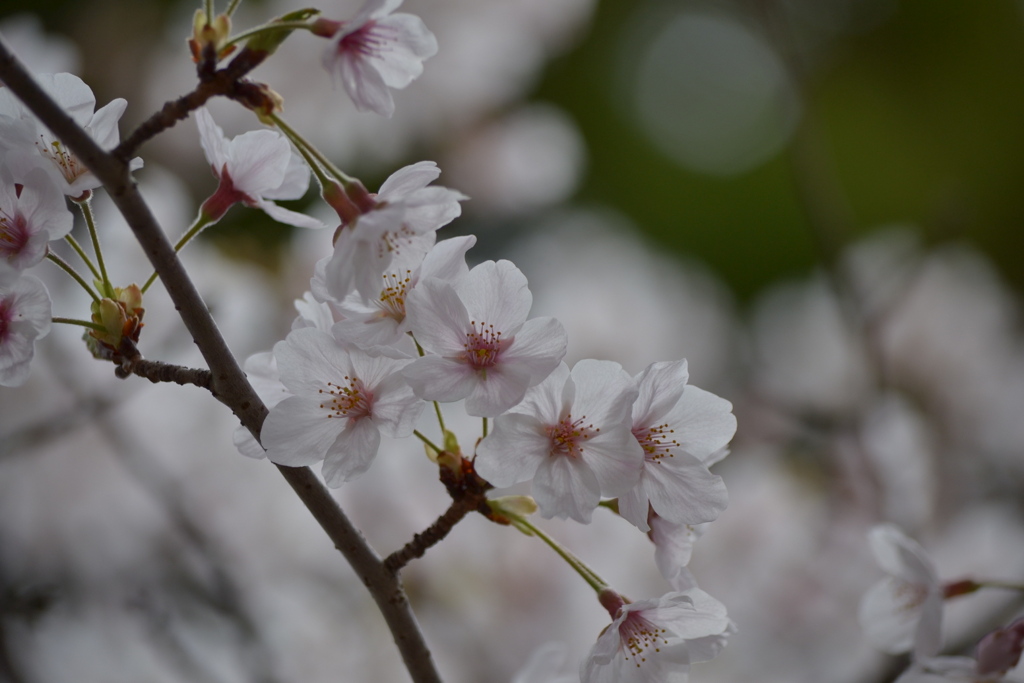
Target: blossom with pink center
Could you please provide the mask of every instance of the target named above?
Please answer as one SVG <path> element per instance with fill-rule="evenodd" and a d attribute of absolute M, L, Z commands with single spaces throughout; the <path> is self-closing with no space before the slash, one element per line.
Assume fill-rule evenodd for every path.
<path fill-rule="evenodd" d="M 683 683 L 687 681 L 690 664 L 714 658 L 724 645 L 727 637 L 733 629 L 722 604 L 703 591 L 695 588 L 686 591 L 669 593 L 659 598 L 630 603 L 620 600 L 612 624 L 604 630 L 580 668 L 580 683 Z"/>
<path fill-rule="evenodd" d="M 321 228 L 326 226 L 312 217 L 280 207 L 271 200 L 277 199 L 284 200 L 301 198 L 307 192 L 309 180 L 309 168 L 283 135 L 274 131 L 264 130 L 249 131 L 228 140 L 204 106 L 195 111 L 202 149 L 219 184 L 216 192 L 204 202 L 201 211 L 213 222 L 219 220 L 236 202 L 262 210 L 276 221 L 303 228 Z"/>
<path fill-rule="evenodd" d="M 436 54 L 438 47 L 436 39 L 419 17 L 405 13 L 393 13 L 401 4 L 403 0 L 369 0 L 354 19 L 339 24 L 324 55 L 324 67 L 342 84 L 359 111 L 372 111 L 390 118 L 394 111 L 394 103 L 389 88 L 403 89 L 422 73 L 424 60 Z"/>
<path fill-rule="evenodd" d="M 405 376 L 416 395 L 427 400 L 450 402 L 466 399 L 466 411 L 472 416 L 495 417 L 521 402 L 528 388 L 540 382 L 556 368 L 567 350 L 567 337 L 563 327 L 555 318 L 526 319 L 533 301 L 525 276 L 509 261 L 488 261 L 477 266 L 455 282 L 432 278 L 423 280 L 408 296 L 407 313 L 412 333 L 427 354 L 413 362 L 405 371 Z"/>
<path fill-rule="evenodd" d="M 365 205 L 360 208 L 354 222 L 344 226 L 337 236 L 333 252 L 324 269 L 324 286 L 330 297 L 340 302 L 354 290 L 360 292 L 365 304 L 380 294 L 382 275 L 396 257 L 410 260 L 421 259 L 434 245 L 437 230 L 458 217 L 462 211 L 459 202 L 467 198 L 456 190 L 428 185 L 439 177 L 441 171 L 433 161 L 423 161 L 397 170 L 382 184 L 378 193 L 364 198 Z"/>
<path fill-rule="evenodd" d="M 933 562 L 921 546 L 907 536 L 895 525 L 883 524 L 872 528 L 868 537 L 872 550 L 879 565 L 889 576 L 872 586 L 861 600 L 859 618 L 866 637 L 878 648 L 888 653 L 897 654 L 912 650 L 916 658 L 932 657 L 937 654 L 941 646 L 941 627 L 944 593 Z"/>
<path fill-rule="evenodd" d="M 425 404 L 414 396 L 401 377 L 401 370 L 410 360 L 370 354 L 342 344 L 329 334 L 312 327 L 296 329 L 274 347 L 281 382 L 291 395 L 272 408 L 263 426 L 261 439 L 270 461 L 287 466 L 308 466 L 323 460 L 323 475 L 328 485 L 336 487 L 359 476 L 369 468 L 379 446 L 381 434 L 391 437 L 406 437 L 413 433 L 415 422 Z"/>
<path fill-rule="evenodd" d="M 27 380 L 36 340 L 48 334 L 51 326 L 51 301 L 43 282 L 32 276 L 24 275 L 12 282 L 0 283 L 0 386 L 19 386 Z"/>
<path fill-rule="evenodd" d="M 632 409 L 632 433 L 645 452 L 644 467 L 637 485 L 619 499 L 618 507 L 621 515 L 646 533 L 650 528 L 647 523 L 649 505 L 662 518 L 681 524 L 696 524 L 714 520 L 727 505 L 728 499 L 724 483 L 719 476 L 711 474 L 704 460 L 727 444 L 735 433 L 736 421 L 729 402 L 699 388 L 687 385 L 688 376 L 686 360 L 654 363 L 635 377 L 640 394 Z"/>
<path fill-rule="evenodd" d="M 464 255 L 477 239 L 473 235 L 453 238 L 437 243 L 425 256 L 414 250 L 407 250 L 397 254 L 382 275 L 382 286 L 378 296 L 365 303 L 360 295 L 352 293 L 336 306 L 343 318 L 334 326 L 334 333 L 340 338 L 363 348 L 378 345 L 393 345 L 401 341 L 411 328 L 406 312 L 406 301 L 422 279 L 437 278 L 447 281 L 454 281 L 468 273 Z"/>
<path fill-rule="evenodd" d="M 630 409 L 637 395 L 636 383 L 618 364 L 610 361 L 582 360 L 571 370 L 563 362 L 542 382 L 528 391 L 522 403 L 495 420 L 494 430 L 477 446 L 476 471 L 494 486 L 505 487 L 532 479 L 532 493 L 543 516 L 568 518 L 587 524 L 602 495 L 622 495 L 636 484 L 643 466 L 643 451 L 630 431 Z"/>
<path fill-rule="evenodd" d="M 4 168 L 0 175 L 0 283 L 13 281 L 24 270 L 39 263 L 46 255 L 48 242 L 63 237 L 70 232 L 73 222 L 72 214 L 67 208 L 64 196 L 43 170 L 37 168 L 30 171 L 15 186 L 15 180 Z"/>
<path fill-rule="evenodd" d="M 34 167 L 43 168 L 64 194 L 73 197 L 79 197 L 89 190 L 99 187 L 101 183 L 71 151 L 59 140 L 6 88 L 0 88 L 0 149 L 7 152 L 4 163 L 21 174 Z M 36 81 L 64 110 L 81 127 L 104 149 L 109 150 L 117 146 L 119 137 L 117 123 L 127 106 L 126 100 L 120 98 L 113 100 L 99 110 L 95 110 L 96 101 L 91 89 L 76 75 L 65 73 L 35 75 Z M 134 170 L 142 167 L 142 159 L 132 159 L 130 167 Z"/>

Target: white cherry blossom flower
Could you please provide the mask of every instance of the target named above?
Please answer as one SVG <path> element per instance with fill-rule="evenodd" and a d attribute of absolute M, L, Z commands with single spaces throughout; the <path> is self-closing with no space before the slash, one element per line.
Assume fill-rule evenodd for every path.
<path fill-rule="evenodd" d="M 526 319 L 533 301 L 525 277 L 510 261 L 488 261 L 475 267 L 455 283 L 433 278 L 425 280 L 408 296 L 408 315 L 415 338 L 429 354 L 414 361 L 405 371 L 405 376 L 415 393 L 426 400 L 449 402 L 466 399 L 466 411 L 472 416 L 495 417 L 519 403 L 528 389 L 548 376 L 564 356 L 567 344 L 566 332 L 555 318 Z"/>
<path fill-rule="evenodd" d="M 529 390 L 521 405 L 496 419 L 493 432 L 477 446 L 476 471 L 497 488 L 532 479 L 532 493 L 543 516 L 570 518 L 587 524 L 602 495 L 619 496 L 636 484 L 643 466 L 643 452 L 630 430 L 630 408 L 637 395 L 636 383 L 618 364 L 610 361 L 582 360 L 571 371 L 563 362 L 543 382 Z"/>
<path fill-rule="evenodd" d="M 409 360 L 375 356 L 341 344 L 330 335 L 314 328 L 302 328 L 291 331 L 286 339 L 274 347 L 281 382 L 291 394 L 271 410 L 263 426 L 261 438 L 269 459 L 278 464 L 290 466 L 308 466 L 323 460 L 323 474 L 328 486 L 336 487 L 359 476 L 368 469 L 377 452 L 382 434 L 391 437 L 406 437 L 412 434 L 417 419 L 425 404 L 414 396 L 399 373 Z"/>
<path fill-rule="evenodd" d="M 363 347 L 397 344 L 411 329 L 407 318 L 406 301 L 422 279 L 435 278 L 450 282 L 466 275 L 469 270 L 465 262 L 465 254 L 476 241 L 475 236 L 454 237 L 436 244 L 425 256 L 411 249 L 396 254 L 382 276 L 383 285 L 378 296 L 365 303 L 360 295 L 352 293 L 336 306 L 343 318 L 334 326 L 334 332 L 339 338 Z"/>
<path fill-rule="evenodd" d="M 334 251 L 324 270 L 324 286 L 331 297 L 340 302 L 355 289 L 366 303 L 380 294 L 381 278 L 393 259 L 406 252 L 410 252 L 405 258 L 422 257 L 434 244 L 436 231 L 461 214 L 460 202 L 466 198 L 460 193 L 440 186 L 429 186 L 441 173 L 434 161 L 423 161 L 398 170 L 383 183 L 378 193 L 361 198 L 358 216 L 341 230 L 334 245 Z"/>
<path fill-rule="evenodd" d="M 916 658 L 932 657 L 937 654 L 941 646 L 941 627 L 944 592 L 932 560 L 920 546 L 892 523 L 875 526 L 869 533 L 869 542 L 879 566 L 889 575 L 869 589 L 862 599 L 859 615 L 866 637 L 878 648 L 889 653 L 896 654 L 912 650 Z"/>
<path fill-rule="evenodd" d="M 64 194 L 76 198 L 100 186 L 100 182 L 70 150 L 60 141 L 6 88 L 0 88 L 0 150 L 8 151 L 4 163 L 20 172 L 26 172 L 33 167 L 43 168 Z M 66 112 L 81 127 L 104 149 L 111 150 L 118 144 L 119 136 L 117 124 L 127 105 L 126 100 L 119 98 L 113 100 L 99 110 L 95 110 L 96 101 L 91 89 L 76 75 L 65 73 L 35 75 L 36 81 Z M 137 158 L 130 163 L 133 170 L 142 167 L 142 160 Z"/>
<path fill-rule="evenodd" d="M 394 111 L 394 102 L 389 88 L 403 89 L 422 73 L 424 60 L 436 54 L 438 47 L 436 39 L 419 17 L 405 13 L 393 13 L 401 4 L 403 0 L 368 0 L 357 16 L 350 20 L 339 24 L 324 55 L 324 66 L 343 86 L 359 111 L 373 111 L 385 117 L 391 117 Z"/>
<path fill-rule="evenodd" d="M 48 242 L 63 237 L 70 232 L 73 224 L 73 217 L 66 204 L 64 196 L 44 171 L 37 168 L 18 180 L 20 186 L 20 193 L 15 185 L 15 180 L 4 168 L 0 173 L 0 283 L 13 281 L 24 270 L 39 263 L 46 255 Z"/>
<path fill-rule="evenodd" d="M 695 588 L 687 591 L 669 593 L 657 599 L 621 604 L 612 623 L 601 635 L 580 668 L 581 683 L 686 683 L 691 663 L 709 660 L 718 654 L 733 629 L 723 605 L 705 592 Z"/>
<path fill-rule="evenodd" d="M 51 326 L 51 300 L 45 287 L 39 279 L 28 274 L 6 284 L 0 283 L 0 386 L 19 386 L 27 380 L 36 340 L 48 334 Z"/>
<path fill-rule="evenodd" d="M 309 168 L 283 135 L 274 131 L 262 130 L 249 131 L 229 140 L 204 106 L 195 111 L 201 144 L 208 162 L 219 182 L 216 192 L 203 203 L 202 210 L 212 221 L 218 221 L 236 202 L 262 210 L 276 221 L 303 228 L 325 228 L 323 223 L 309 216 L 280 207 L 271 200 L 298 199 L 307 192 L 309 180 Z"/>
<path fill-rule="evenodd" d="M 736 421 L 729 402 L 694 386 L 687 386 L 688 375 L 686 360 L 654 363 L 635 377 L 640 394 L 632 409 L 632 433 L 643 449 L 645 458 L 640 480 L 634 488 L 618 499 L 619 513 L 643 531 L 649 531 L 648 507 L 669 521 L 685 524 L 694 524 L 713 521 L 728 504 L 727 492 L 721 477 L 711 474 L 704 460 L 726 445 L 735 433 Z"/>

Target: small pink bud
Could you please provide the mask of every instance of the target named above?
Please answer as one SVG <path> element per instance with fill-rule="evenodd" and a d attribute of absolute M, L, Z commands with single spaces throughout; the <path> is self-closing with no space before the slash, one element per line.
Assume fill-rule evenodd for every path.
<path fill-rule="evenodd" d="M 609 588 L 605 588 L 599 592 L 598 599 L 601 604 L 609 613 L 613 621 L 618 615 L 620 609 L 629 601 L 615 591 Z"/>
<path fill-rule="evenodd" d="M 978 673 L 983 675 L 994 674 L 1000 674 L 1009 670 L 1016 666 L 1024 650 L 1024 619 L 1018 619 L 1005 628 L 995 630 L 984 637 L 978 644 L 976 649 L 977 667 Z"/>

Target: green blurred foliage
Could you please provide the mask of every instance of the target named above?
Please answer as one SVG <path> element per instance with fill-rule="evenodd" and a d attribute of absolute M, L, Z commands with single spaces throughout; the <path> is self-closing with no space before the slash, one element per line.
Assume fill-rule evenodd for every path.
<path fill-rule="evenodd" d="M 864 34 L 840 37 L 831 46 L 829 57 L 813 71 L 804 91 L 804 109 L 818 120 L 818 156 L 824 155 L 851 210 L 852 224 L 842 240 L 849 241 L 889 223 L 916 225 L 928 241 L 963 239 L 986 251 L 1016 288 L 1024 288 L 1024 270 L 1017 264 L 1024 244 L 1024 23 L 1020 5 L 1011 1 L 972 3 L 955 0 L 903 0 L 890 20 Z M 727 179 L 687 172 L 659 153 L 615 102 L 613 75 L 624 28 L 643 5 L 630 0 L 602 0 L 588 37 L 573 51 L 552 64 L 535 95 L 564 107 L 577 121 L 588 144 L 590 167 L 579 198 L 610 204 L 634 218 L 644 232 L 662 246 L 707 261 L 744 299 L 779 277 L 804 273 L 820 258 L 796 188 L 795 172 L 786 152 L 751 172 Z"/>

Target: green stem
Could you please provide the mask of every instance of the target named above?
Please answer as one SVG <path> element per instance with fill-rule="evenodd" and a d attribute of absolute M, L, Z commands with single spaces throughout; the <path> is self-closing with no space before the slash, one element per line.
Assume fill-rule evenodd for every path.
<path fill-rule="evenodd" d="M 239 4 L 240 4 L 241 0 L 231 0 L 228 6 L 224 13 L 229 17 L 233 14 Z"/>
<path fill-rule="evenodd" d="M 538 537 L 550 547 L 561 557 L 598 593 L 610 586 L 584 563 L 567 549 L 531 523 L 524 517 L 503 510 L 502 513 L 515 520 L 517 524 L 527 529 Z"/>
<path fill-rule="evenodd" d="M 230 46 L 260 34 L 283 29 L 295 30 L 300 29 L 311 30 L 311 23 L 304 21 L 279 21 L 266 24 L 250 29 L 232 37 L 231 39 L 225 42 L 224 47 Z"/>
<path fill-rule="evenodd" d="M 214 0 L 204 0 L 205 12 L 208 26 L 213 20 L 214 16 Z"/>
<path fill-rule="evenodd" d="M 439 402 L 433 401 L 435 411 L 442 433 L 447 433 L 447 431 L 445 423 Z"/>
<path fill-rule="evenodd" d="M 106 332 L 105 328 L 101 325 L 88 321 L 70 318 L 57 317 L 53 317 L 51 322 L 57 323 L 81 326 L 84 327 L 101 332 Z"/>
<path fill-rule="evenodd" d="M 437 453 L 443 452 L 443 449 L 440 448 L 435 444 L 427 437 L 417 430 L 414 430 L 414 435 L 418 438 L 427 446 L 433 450 Z"/>
<path fill-rule="evenodd" d="M 74 237 L 69 234 L 64 237 L 65 239 L 76 252 L 90 270 L 96 280 L 101 280 L 101 275 L 99 271 L 93 263 L 82 247 Z"/>
<path fill-rule="evenodd" d="M 112 286 L 108 276 L 103 257 L 95 222 L 94 216 L 91 210 L 90 197 L 76 203 L 79 207 L 86 222 L 89 232 L 98 266 L 105 296 L 113 296 L 113 291 Z"/>
<path fill-rule="evenodd" d="M 270 118 L 278 127 L 300 151 L 305 149 L 329 172 L 345 187 L 357 181 L 343 172 L 336 166 L 324 155 L 275 113 L 271 113 Z"/>
<path fill-rule="evenodd" d="M 192 225 L 174 246 L 175 253 L 181 252 L 179 251 L 206 227 L 214 222 L 204 213 L 201 211 Z M 141 292 L 144 294 L 157 278 L 158 274 L 154 271 L 141 288 Z"/>
<path fill-rule="evenodd" d="M 48 252 L 46 258 L 60 267 L 78 283 L 90 296 L 94 302 L 99 303 L 100 298 L 97 294 L 74 268 L 61 258 L 52 252 Z"/>
<path fill-rule="evenodd" d="M 1024 591 L 1024 584 L 1000 581 L 996 580 L 980 580 L 975 582 L 981 587 L 988 588 L 995 588 L 1019 591 Z"/>

